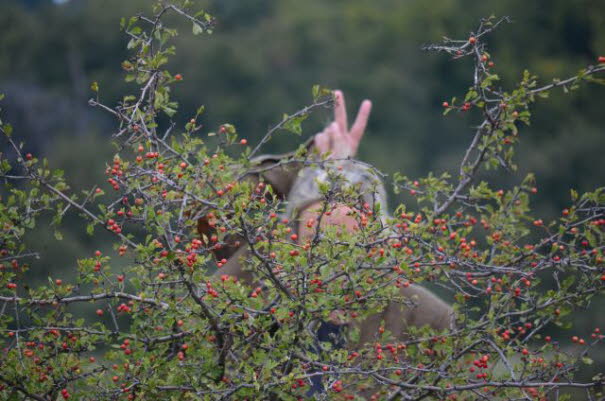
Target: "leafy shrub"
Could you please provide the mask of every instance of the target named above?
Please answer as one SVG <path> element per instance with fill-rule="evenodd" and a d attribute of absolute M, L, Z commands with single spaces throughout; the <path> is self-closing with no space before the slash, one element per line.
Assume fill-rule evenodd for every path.
<path fill-rule="evenodd" d="M 484 38 L 507 19 L 484 19 L 472 37 L 427 47 L 432 50 L 474 59 L 473 81 L 463 100 L 444 101 L 444 114 L 474 112 L 480 119 L 456 177 L 431 174 L 418 180 L 395 174 L 392 181 L 396 191 L 406 191 L 418 202 L 396 207 L 393 216 L 383 220 L 385 205 L 361 204 L 353 188 L 322 186 L 326 209 L 337 202 L 355 209 L 360 229 L 351 233 L 317 227 L 317 235 L 308 243 L 298 243 L 281 215 L 285 205 L 271 186 L 246 179 L 257 166 L 252 161 L 264 144 L 283 130 L 299 134 L 307 114 L 332 103 L 331 91 L 315 87 L 312 104 L 282 119 L 253 149 L 229 123 L 203 135 L 201 106 L 183 128 L 171 122 L 179 107 L 170 94 L 188 79 L 165 68 L 175 50 L 170 43 L 178 33 L 164 22 L 169 14 L 190 20 L 194 35 L 212 33 L 213 18 L 203 11 L 196 12 L 188 0 L 157 2 L 150 17 L 141 15 L 121 21 L 132 56 L 122 63 L 126 81 L 136 83 L 140 91 L 125 96 L 114 108 L 100 102 L 101 86 L 93 82 L 91 105 L 114 115 L 118 124 L 112 139 L 119 150 L 106 168 L 111 195 L 97 185 L 83 194 L 72 193 L 61 171 L 52 171 L 47 161 L 23 152 L 8 123 L 1 126 L 10 150 L 2 155 L 1 169 L 5 184 L 1 206 L 0 325 L 4 347 L 1 360 L 0 393 L 3 399 L 55 400 L 60 399 L 300 399 L 308 396 L 313 378 L 320 377 L 324 390 L 314 395 L 331 399 L 411 399 L 466 400 L 496 397 L 500 399 L 544 399 L 569 389 L 580 389 L 590 399 L 601 398 L 602 374 L 586 382 L 573 378 L 581 363 L 591 364 L 590 351 L 604 339 L 597 327 L 592 333 L 570 333 L 574 346 L 567 350 L 547 334 L 554 324 L 568 328 L 569 316 L 604 292 L 603 229 L 605 222 L 603 188 L 584 194 L 571 193 L 571 202 L 557 221 L 545 222 L 530 216 L 530 197 L 536 190 L 531 174 L 515 188 L 498 189 L 476 178 L 481 169 L 514 170 L 514 150 L 522 127 L 530 123 L 530 104 L 557 88 L 571 90 L 605 70 L 605 66 L 589 66 L 573 77 L 542 86 L 528 71 L 512 90 L 501 90 Z M 441 333 L 427 327 L 409 327 L 404 339 L 380 325 L 372 342 L 350 349 L 360 330 L 352 325 L 345 348 L 316 342 L 317 324 L 329 320 L 332 311 L 340 311 L 347 321 L 362 322 L 394 302 L 405 303 L 398 288 L 425 281 L 445 288 L 455 303 L 456 327 Z M 101 229 L 114 233 L 116 257 L 96 253 L 79 261 L 72 280 L 49 279 L 48 285 L 31 288 L 23 285 L 33 251 L 22 240 L 40 216 L 52 214 L 55 229 L 70 209 L 82 215 L 90 235 Z M 235 246 L 234 238 L 251 251 L 245 267 L 261 285 L 250 287 L 219 270 L 229 261 L 216 255 Z M 320 166 L 327 164 L 302 145 L 283 165 Z M 210 236 L 198 236 L 200 220 L 212 228 Z M 80 304 L 94 305 L 83 319 L 76 311 Z"/>

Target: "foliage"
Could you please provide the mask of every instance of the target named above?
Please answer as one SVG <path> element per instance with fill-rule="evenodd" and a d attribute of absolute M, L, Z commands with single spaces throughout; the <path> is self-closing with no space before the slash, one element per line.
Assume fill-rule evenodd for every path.
<path fill-rule="evenodd" d="M 330 93 L 316 87 L 311 105 L 286 116 L 251 150 L 232 124 L 222 124 L 216 132 L 207 132 L 198 122 L 205 108 L 186 114 L 185 124 L 176 123 L 179 106 L 172 93 L 187 81 L 187 75 L 168 71 L 177 32 L 169 23 L 172 16 L 186 19 L 195 35 L 213 31 L 215 20 L 188 0 L 158 1 L 149 17 L 141 15 L 122 20 L 130 56 L 121 64 L 127 80 L 138 87 L 112 107 L 102 104 L 103 82 L 93 83 L 91 105 L 110 113 L 118 122 L 113 137 L 118 151 L 107 166 L 108 181 L 116 193 L 111 195 L 96 187 L 81 194 L 72 193 L 61 172 L 49 169 L 48 162 L 24 153 L 6 122 L 0 128 L 13 151 L 2 156 L 1 174 L 7 185 L 0 211 L 1 233 L 0 326 L 5 349 L 0 359 L 3 398 L 58 399 L 297 399 L 305 397 L 312 377 L 321 376 L 329 399 L 360 399 L 377 390 L 381 399 L 432 399 L 469 400 L 484 396 L 506 399 L 543 398 L 562 389 L 581 388 L 590 397 L 601 398 L 602 374 L 585 383 L 573 378 L 581 363 L 591 363 L 590 352 L 603 338 L 597 327 L 592 333 L 573 333 L 574 349 L 566 351 L 547 335 L 550 324 L 566 326 L 572 313 L 603 293 L 605 277 L 603 258 L 605 213 L 603 188 L 582 195 L 572 192 L 572 202 L 557 221 L 545 222 L 530 216 L 530 199 L 535 190 L 532 175 L 510 190 L 498 189 L 476 177 L 481 169 L 515 169 L 514 152 L 520 129 L 531 121 L 530 104 L 559 86 L 571 90 L 605 70 L 605 66 L 588 66 L 573 77 L 540 86 L 535 76 L 526 72 L 513 90 L 503 91 L 491 65 L 484 38 L 507 19 L 485 19 L 470 39 L 449 40 L 428 49 L 473 59 L 473 81 L 462 102 L 454 99 L 444 104 L 445 113 L 476 111 L 482 116 L 455 178 L 447 174 L 411 179 L 399 174 L 393 179 L 396 190 L 407 190 L 419 203 L 400 205 L 384 227 L 379 211 L 358 202 L 352 189 L 336 192 L 325 187 L 325 204 L 345 203 L 357 211 L 359 231 L 346 233 L 318 227 L 314 240 L 300 245 L 292 236 L 288 222 L 279 217 L 284 205 L 270 187 L 245 180 L 250 171 L 252 156 L 279 131 L 301 132 L 301 124 L 310 112 L 331 103 Z M 394 342 L 394 333 L 379 329 L 372 344 L 364 344 L 354 351 L 325 344 L 317 350 L 313 327 L 337 310 L 360 321 L 399 297 L 397 289 L 410 283 L 433 282 L 449 290 L 455 300 L 456 328 L 446 332 L 413 327 L 406 342 Z M 75 209 L 87 222 L 89 235 L 106 229 L 115 235 L 114 248 L 126 262 L 118 275 L 110 269 L 116 260 L 99 252 L 78 261 L 73 280 L 52 279 L 35 289 L 22 285 L 33 251 L 24 246 L 23 239 L 38 217 L 50 213 L 57 228 L 68 209 Z M 253 253 L 245 265 L 263 285 L 251 288 L 220 272 L 225 260 L 216 259 L 213 252 L 228 244 L 230 236 L 238 236 Z M 203 216 L 218 230 L 216 236 L 198 238 L 195 227 Z M 96 312 L 85 318 L 75 317 L 73 307 L 80 303 L 94 303 Z M 326 163 L 301 150 L 290 160 L 313 166 Z M 105 352 L 101 358 L 94 352 L 101 347 Z"/>

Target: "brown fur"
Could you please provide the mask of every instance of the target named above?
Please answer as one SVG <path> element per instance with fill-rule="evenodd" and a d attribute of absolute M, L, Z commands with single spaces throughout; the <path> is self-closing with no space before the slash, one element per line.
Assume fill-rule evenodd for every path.
<path fill-rule="evenodd" d="M 364 321 L 359 323 L 360 331 L 360 343 L 366 343 L 372 340 L 377 332 L 381 322 L 385 323 L 385 329 L 391 331 L 398 338 L 403 340 L 407 334 L 407 328 L 411 326 L 419 327 L 427 325 L 436 330 L 443 330 L 453 327 L 453 312 L 451 307 L 428 290 L 418 285 L 412 285 L 407 288 L 401 288 L 401 295 L 410 301 L 407 305 L 393 302 L 386 307 L 384 311 L 368 318 Z M 285 199 L 290 191 L 300 169 L 302 165 L 294 163 L 290 163 L 270 168 L 291 154 L 283 155 L 275 155 L 261 156 L 255 160 L 255 166 L 247 178 L 255 183 L 262 180 L 272 186 L 278 198 Z M 253 278 L 251 273 L 243 269 L 240 260 L 248 254 L 245 244 L 238 248 L 229 242 L 222 250 L 220 258 L 227 258 L 228 262 L 216 273 L 232 275 L 251 285 Z M 211 235 L 212 229 L 204 218 L 199 220 L 198 227 L 200 237 Z M 312 142 L 308 141 L 304 146 L 311 147 Z"/>
<path fill-rule="evenodd" d="M 376 342 L 380 327 L 392 333 L 398 342 L 404 342 L 409 339 L 408 328 L 428 326 L 437 331 L 441 331 L 453 328 L 453 309 L 442 300 L 428 290 L 418 285 L 411 285 L 406 288 L 401 288 L 400 293 L 407 302 L 394 301 L 389 303 L 382 312 L 370 316 L 363 320 L 356 320 L 342 323 L 348 329 L 359 329 L 359 340 L 355 342 L 347 341 L 345 347 L 350 351 L 359 350 L 362 346 Z M 225 274 L 236 277 L 241 281 L 249 285 L 256 285 L 253 274 L 243 268 L 243 264 L 250 256 L 246 246 L 241 246 L 228 261 L 216 274 Z M 363 398 L 370 400 L 375 393 L 380 392 L 380 387 L 371 386 L 362 390 L 360 394 Z"/>
<path fill-rule="evenodd" d="M 382 325 L 386 330 L 392 332 L 397 339 L 402 341 L 408 338 L 408 328 L 412 326 L 417 327 L 428 326 L 438 331 L 453 328 L 453 310 L 449 305 L 424 287 L 413 284 L 406 288 L 401 288 L 400 295 L 405 298 L 406 302 L 394 301 L 388 304 L 382 312 L 371 316 L 362 321 L 350 323 L 352 326 L 360 329 L 359 344 L 350 344 L 349 348 L 356 348 L 362 345 L 373 341 Z M 249 285 L 253 285 L 253 276 L 251 272 L 244 269 L 242 263 L 249 255 L 246 247 L 242 245 L 232 256 L 224 266 L 214 274 L 228 274 Z"/>
<path fill-rule="evenodd" d="M 400 289 L 400 294 L 408 302 L 392 301 L 379 313 L 372 315 L 361 321 L 341 322 L 350 328 L 359 328 L 359 340 L 355 343 L 348 341 L 345 347 L 352 351 L 375 341 L 381 327 L 393 334 L 396 341 L 406 341 L 409 337 L 409 328 L 428 326 L 437 331 L 443 331 L 454 327 L 453 309 L 446 303 L 434 294 L 422 286 L 412 284 L 408 287 Z M 247 178 L 256 183 L 261 179 L 271 185 L 279 199 L 285 199 L 289 193 L 293 183 L 301 166 L 289 164 L 285 166 L 267 169 L 281 160 L 283 156 L 269 157 L 260 158 L 258 166 Z M 218 275 L 227 274 L 249 285 L 256 285 L 253 274 L 243 268 L 243 264 L 250 256 L 248 248 L 245 244 L 239 247 L 234 245 L 235 239 L 227 240 L 228 244 L 217 254 L 217 258 L 228 258 L 227 263 L 214 274 Z M 200 219 L 197 226 L 201 238 L 203 234 L 209 237 L 213 230 L 206 220 Z M 364 391 L 364 397 L 368 398 L 377 389 L 369 388 Z"/>

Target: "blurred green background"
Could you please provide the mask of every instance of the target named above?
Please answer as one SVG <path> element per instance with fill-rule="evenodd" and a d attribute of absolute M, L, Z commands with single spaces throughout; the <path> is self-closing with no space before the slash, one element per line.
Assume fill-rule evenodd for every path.
<path fill-rule="evenodd" d="M 409 176 L 422 176 L 430 172 L 454 171 L 478 121 L 473 113 L 442 116 L 441 102 L 464 94 L 471 81 L 472 68 L 469 60 L 451 60 L 448 56 L 424 53 L 421 45 L 440 41 L 443 36 L 466 39 L 481 17 L 509 15 L 515 23 L 503 26 L 488 41 L 504 90 L 513 87 L 526 67 L 545 81 L 570 75 L 605 54 L 605 5 L 602 0 L 270 0 L 206 0 L 201 2 L 219 21 L 212 36 L 193 37 L 190 25 L 183 25 L 170 69 L 185 76 L 174 92 L 181 105 L 180 123 L 184 121 L 203 103 L 207 111 L 201 121 L 209 131 L 228 121 L 253 143 L 286 112 L 292 113 L 311 101 L 311 88 L 315 83 L 345 91 L 351 115 L 363 98 L 373 99 L 374 108 L 359 157 L 389 173 L 399 171 Z M 123 95 L 137 89 L 124 81 L 120 63 L 127 57 L 124 33 L 119 30 L 120 17 L 149 11 L 151 0 L 1 0 L 0 5 L 0 91 L 8 96 L 2 105 L 5 119 L 14 125 L 16 134 L 25 140 L 27 151 L 51 158 L 53 166 L 64 169 L 73 188 L 82 189 L 105 180 L 104 169 L 113 152 L 109 140 L 115 123 L 105 113 L 87 106 L 91 81 L 99 81 L 101 100 L 112 106 Z M 560 90 L 534 108 L 533 125 L 522 130 L 518 156 L 519 172 L 497 175 L 495 182 L 505 188 L 519 182 L 527 172 L 536 172 L 539 191 L 534 204 L 534 216 L 545 219 L 558 215 L 569 200 L 569 187 L 583 192 L 605 184 L 604 87 L 589 85 L 567 96 Z M 30 239 L 42 248 L 44 262 L 37 267 L 36 276 L 69 274 L 77 257 L 87 256 L 106 237 L 89 238 L 75 217 L 66 220 L 63 242 L 54 242 L 51 231 L 39 230 Z M 578 314 L 579 332 L 605 323 L 602 307 Z M 265 148 L 269 152 L 291 150 L 302 140 L 291 135 L 279 135 Z M 322 129 L 332 116 L 325 110 L 305 124 L 305 138 Z"/>

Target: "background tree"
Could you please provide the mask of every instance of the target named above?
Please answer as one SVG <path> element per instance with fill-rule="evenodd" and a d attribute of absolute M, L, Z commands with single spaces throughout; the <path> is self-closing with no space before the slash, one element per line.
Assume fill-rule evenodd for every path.
<path fill-rule="evenodd" d="M 343 89 L 355 102 L 369 96 L 376 105 L 361 156 L 389 174 L 399 170 L 411 175 L 422 175 L 437 169 L 456 173 L 458 159 L 451 155 L 464 151 L 474 112 L 447 121 L 436 117 L 446 94 L 463 92 L 467 86 L 467 59 L 452 63 L 446 58 L 422 55 L 421 46 L 469 26 L 485 15 L 510 15 L 514 23 L 489 40 L 491 49 L 497 54 L 495 70 L 507 83 L 516 81 L 525 68 L 543 77 L 569 76 L 598 57 L 605 46 L 605 31 L 601 9 L 595 1 L 568 2 L 476 1 L 462 5 L 456 1 L 437 0 L 427 7 L 424 1 L 308 1 L 303 4 L 293 1 L 257 0 L 244 2 L 230 0 L 203 2 L 218 21 L 212 40 L 180 36 L 176 46 L 193 50 L 175 54 L 171 66 L 187 78 L 176 95 L 183 108 L 192 109 L 203 103 L 208 105 L 203 123 L 210 128 L 230 120 L 253 142 L 276 120 L 274 110 L 297 110 L 313 84 Z M 80 190 L 101 179 L 103 170 L 76 168 L 93 159 L 99 164 L 113 153 L 103 133 L 112 127 L 108 118 L 87 108 L 89 82 L 102 82 L 105 101 L 115 103 L 128 88 L 128 84 L 114 78 L 126 53 L 116 21 L 123 15 L 134 15 L 148 5 L 148 1 L 80 0 L 58 5 L 43 1 L 34 7 L 23 7 L 23 1 L 10 0 L 0 3 L 0 87 L 7 96 L 4 106 L 7 117 L 27 140 L 30 153 L 52 155 L 55 167 L 72 171 L 71 184 Z M 567 190 L 570 186 L 583 192 L 604 184 L 601 176 L 593 172 L 603 170 L 603 140 L 598 88 L 589 87 L 568 97 L 557 91 L 549 102 L 542 102 L 518 152 L 521 172 L 494 177 L 502 187 L 510 186 L 529 171 L 537 173 L 539 190 L 534 203 L 542 218 L 556 216 L 568 201 Z M 74 220 L 68 220 L 64 235 L 76 252 L 82 255 L 96 248 Z M 71 261 L 55 250 L 64 247 L 41 236 L 35 240 L 44 243 L 53 262 L 39 267 L 48 271 L 60 270 Z M 294 147 L 287 136 L 273 139 L 266 151 L 288 151 Z M 309 134 L 323 129 L 329 115 L 320 112 L 306 125 Z"/>
<path fill-rule="evenodd" d="M 581 196 L 572 191 L 572 202 L 555 222 L 529 217 L 529 197 L 536 192 L 531 175 L 510 190 L 483 183 L 478 173 L 485 168 L 514 170 L 513 152 L 521 125 L 529 123 L 529 104 L 560 86 L 568 90 L 604 69 L 590 66 L 569 79 L 541 86 L 529 72 L 511 90 L 502 89 L 483 40 L 501 20 L 487 19 L 470 37 L 429 48 L 472 60 L 473 82 L 463 101 L 449 98 L 442 108 L 481 118 L 454 178 L 439 174 L 417 179 L 394 175 L 395 191 L 404 190 L 419 202 L 397 207 L 390 234 L 348 193 L 326 193 L 326 201 L 342 201 L 359 210 L 361 233 L 341 236 L 326 230 L 317 243 L 300 246 L 287 239 L 287 225 L 274 218 L 272 230 L 263 229 L 282 206 L 239 179 L 249 167 L 246 145 L 232 125 L 225 125 L 209 138 L 200 123 L 202 108 L 178 118 L 172 92 L 186 84 L 189 73 L 164 71 L 173 52 L 170 18 L 181 17 L 197 34 L 215 28 L 211 16 L 186 13 L 184 1 L 157 7 L 152 17 L 138 16 L 123 22 L 133 53 L 121 64 L 132 90 L 113 107 L 104 106 L 96 95 L 91 102 L 119 121 L 114 136 L 119 151 L 107 165 L 108 182 L 119 195 L 110 197 L 90 185 L 81 196 L 68 188 L 62 177 L 12 139 L 10 125 L 2 125 L 9 146 L 1 168 L 7 185 L 3 199 L 3 321 L 6 343 L 1 380 L 7 397 L 108 399 L 117 398 L 165 399 L 167 393 L 191 399 L 259 398 L 271 394 L 286 399 L 304 396 L 309 376 L 324 376 L 332 399 L 356 397 L 364 386 L 384 390 L 384 397 L 474 399 L 481 394 L 511 399 L 558 394 L 561 389 L 576 388 L 589 397 L 600 397 L 601 377 L 574 382 L 578 363 L 591 363 L 587 353 L 603 339 L 596 327 L 569 336 L 576 345 L 569 351 L 548 339 L 552 325 L 565 325 L 572 309 L 586 306 L 603 288 L 602 232 L 603 214 L 601 189 Z M 354 352 L 327 349 L 319 354 L 308 353 L 314 338 L 305 328 L 335 309 L 345 310 L 351 318 L 362 318 L 396 297 L 396 288 L 410 282 L 434 281 L 456 296 L 460 328 L 447 336 L 418 329 L 409 342 L 393 344 L 389 331 L 375 333 L 377 342 Z M 115 271 L 113 258 L 100 252 L 78 262 L 78 275 L 71 280 L 55 276 L 47 285 L 28 286 L 23 280 L 33 251 L 22 239 L 27 229 L 34 228 L 35 218 L 52 211 L 55 225 L 71 210 L 88 219 L 87 232 L 104 228 L 114 236 L 115 252 L 124 257 Z M 196 217 L 211 215 L 225 232 L 243 235 L 257 252 L 249 267 L 270 284 L 261 291 L 248 289 L 226 278 L 208 279 L 215 265 L 209 246 L 193 236 Z M 318 88 L 311 109 L 330 102 Z M 301 119 L 286 117 L 282 124 L 296 131 Z M 110 344 L 116 347 L 101 358 L 93 352 Z M 299 162 L 312 163 L 302 151 L 295 157 Z M 103 95 L 104 87 L 94 83 L 91 90 Z M 92 301 L 94 306 L 74 307 Z"/>

